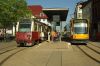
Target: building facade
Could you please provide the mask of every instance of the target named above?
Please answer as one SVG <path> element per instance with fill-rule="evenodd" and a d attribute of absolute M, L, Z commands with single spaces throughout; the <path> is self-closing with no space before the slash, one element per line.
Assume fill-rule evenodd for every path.
<path fill-rule="evenodd" d="M 82 7 L 81 9 L 82 5 L 82 2 L 78 2 L 75 8 L 74 17 L 76 19 L 82 19 Z"/>
<path fill-rule="evenodd" d="M 92 0 L 92 15 L 93 13 L 92 18 L 93 24 L 95 31 L 96 40 L 100 41 L 100 0 Z"/>
<path fill-rule="evenodd" d="M 89 21 L 90 27 L 90 37 L 92 40 L 96 40 L 100 41 L 100 37 L 99 39 L 100 35 L 100 0 L 88 0 L 87 2 L 83 3 L 83 8 L 82 6 L 83 14 L 83 18 L 85 18 Z"/>
<path fill-rule="evenodd" d="M 42 9 L 43 9 L 42 6 L 38 5 L 32 5 L 28 6 L 29 9 L 36 18 L 37 21 L 41 22 L 46 25 L 51 26 L 51 23 L 49 22 L 47 18 L 48 18 L 46 14 L 44 13 Z M 41 31 L 44 31 L 48 29 L 50 27 L 44 27 L 46 28 L 42 27 L 41 26 Z"/>
<path fill-rule="evenodd" d="M 92 2 L 90 1 L 86 1 L 82 3 L 82 15 L 83 19 L 87 19 L 89 24 L 89 32 L 90 40 L 94 35 L 95 37 L 94 31 L 91 29 L 93 29 L 92 16 Z"/>

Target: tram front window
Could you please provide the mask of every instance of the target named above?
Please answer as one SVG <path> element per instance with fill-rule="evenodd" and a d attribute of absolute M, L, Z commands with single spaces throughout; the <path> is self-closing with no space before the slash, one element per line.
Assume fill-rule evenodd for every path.
<path fill-rule="evenodd" d="M 20 23 L 19 26 L 19 32 L 30 32 L 31 30 L 31 24 L 30 23 L 24 24 L 26 23 Z"/>
<path fill-rule="evenodd" d="M 74 33 L 77 34 L 84 34 L 88 33 L 87 27 L 87 23 L 75 23 L 74 26 Z"/>

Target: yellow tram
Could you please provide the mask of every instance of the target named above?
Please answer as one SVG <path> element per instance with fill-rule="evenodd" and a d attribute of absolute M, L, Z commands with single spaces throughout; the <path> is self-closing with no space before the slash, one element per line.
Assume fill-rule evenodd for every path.
<path fill-rule="evenodd" d="M 71 36 L 70 34 L 71 42 L 72 43 L 87 43 L 89 38 L 89 24 L 87 20 L 85 19 L 71 19 L 70 22 L 70 30 L 71 34 L 70 32 Z"/>

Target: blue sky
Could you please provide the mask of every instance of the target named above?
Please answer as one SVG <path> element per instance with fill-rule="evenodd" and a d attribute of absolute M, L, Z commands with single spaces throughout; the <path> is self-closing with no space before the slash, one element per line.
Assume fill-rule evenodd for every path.
<path fill-rule="evenodd" d="M 69 9 L 67 20 L 67 23 L 70 19 L 72 14 L 73 14 L 75 7 L 76 3 L 82 0 L 27 0 L 28 5 L 40 5 L 44 8 L 65 8 Z"/>

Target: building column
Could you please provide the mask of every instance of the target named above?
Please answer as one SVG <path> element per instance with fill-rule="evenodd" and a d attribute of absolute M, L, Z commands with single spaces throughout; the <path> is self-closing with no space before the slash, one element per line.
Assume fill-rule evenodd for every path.
<path fill-rule="evenodd" d="M 18 30 L 15 26 L 15 24 L 13 24 L 12 33 L 13 36 L 15 36 L 16 28 L 18 32 Z"/>
<path fill-rule="evenodd" d="M 60 41 L 61 43 L 62 33 L 62 22 L 60 20 Z"/>
<path fill-rule="evenodd" d="M 37 31 L 39 31 L 39 25 L 37 23 Z"/>
<path fill-rule="evenodd" d="M 19 22 L 17 22 L 16 28 L 16 32 L 18 32 Z"/>
<path fill-rule="evenodd" d="M 41 33 L 43 30 L 42 31 L 43 27 L 41 26 Z"/>
<path fill-rule="evenodd" d="M 52 31 L 56 30 L 56 22 L 53 21 L 52 24 Z"/>

